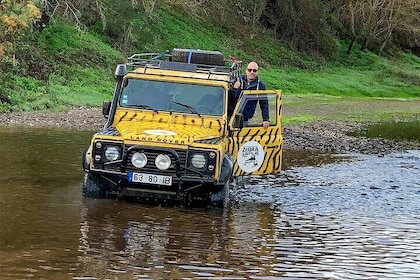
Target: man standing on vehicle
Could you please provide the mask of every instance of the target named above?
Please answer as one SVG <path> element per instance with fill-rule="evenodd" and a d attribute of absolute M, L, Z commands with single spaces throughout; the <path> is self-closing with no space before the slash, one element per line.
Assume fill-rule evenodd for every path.
<path fill-rule="evenodd" d="M 258 75 L 258 64 L 253 61 L 248 64 L 246 71 L 246 75 L 243 75 L 234 83 L 229 92 L 229 106 L 228 111 L 229 115 L 231 115 L 242 92 L 242 90 L 265 90 L 266 88 L 264 84 L 259 80 Z M 256 108 L 257 102 L 260 104 L 260 108 L 262 113 L 263 120 L 263 124 L 262 124 L 265 129 L 270 125 L 269 120 L 269 107 L 267 99 L 261 99 L 257 100 L 249 100 L 246 105 L 243 111 L 244 119 L 244 124 L 246 125 L 249 119 L 253 117 Z"/>

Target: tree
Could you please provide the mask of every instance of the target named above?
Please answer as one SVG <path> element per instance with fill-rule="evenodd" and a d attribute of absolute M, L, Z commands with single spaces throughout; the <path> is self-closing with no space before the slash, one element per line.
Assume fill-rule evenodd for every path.
<path fill-rule="evenodd" d="M 282 40 L 298 50 L 304 51 L 314 55 L 329 56 L 335 52 L 336 46 L 332 39 L 327 20 L 327 13 L 329 9 L 328 5 L 321 0 L 268 0 L 262 19 L 265 27 L 274 31 L 276 38 Z"/>
<path fill-rule="evenodd" d="M 261 30 L 261 18 L 266 10 L 267 0 L 189 0 L 167 0 L 166 3 L 173 5 L 181 6 L 184 11 L 193 16 L 206 19 L 206 20 L 229 29 L 243 37 L 253 38 L 257 32 Z"/>
<path fill-rule="evenodd" d="M 10 52 L 12 52 L 16 41 L 22 33 L 31 27 L 34 21 L 41 17 L 41 13 L 34 1 L 26 0 L 1 0 L 0 11 L 0 57 Z"/>
<path fill-rule="evenodd" d="M 378 42 L 379 47 L 377 47 L 378 54 L 383 51 L 387 44 L 394 41 L 394 36 L 396 32 L 411 34 L 409 37 L 417 38 L 420 37 L 419 15 L 420 7 L 420 0 L 336 0 L 334 3 L 339 16 L 348 27 L 351 32 L 351 42 L 346 53 L 350 54 L 355 42 L 359 39 L 362 39 L 361 46 L 362 50 L 369 48 L 372 42 Z"/>
<path fill-rule="evenodd" d="M 396 32 L 410 34 L 414 35 L 413 38 L 417 38 L 418 41 L 420 37 L 420 27 L 419 23 L 420 7 L 420 0 L 390 0 L 386 4 L 384 12 L 383 10 L 384 24 L 384 31 L 381 37 L 382 42 L 379 48 L 379 54 L 381 54 L 387 44 L 392 41 Z M 420 42 L 417 43 L 420 45 Z"/>

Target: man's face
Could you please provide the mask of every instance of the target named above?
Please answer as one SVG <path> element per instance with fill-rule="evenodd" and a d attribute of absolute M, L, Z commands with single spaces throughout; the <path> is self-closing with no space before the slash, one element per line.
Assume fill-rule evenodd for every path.
<path fill-rule="evenodd" d="M 255 63 L 249 63 L 247 67 L 246 73 L 247 77 L 247 79 L 251 81 L 256 79 L 256 78 L 258 74 L 258 65 Z"/>

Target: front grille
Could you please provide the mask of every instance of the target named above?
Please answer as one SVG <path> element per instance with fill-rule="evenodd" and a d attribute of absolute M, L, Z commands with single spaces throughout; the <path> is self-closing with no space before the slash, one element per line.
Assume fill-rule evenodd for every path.
<path fill-rule="evenodd" d="M 163 149 L 153 148 L 141 146 L 125 146 L 125 153 L 127 157 L 126 166 L 126 172 L 134 171 L 137 172 L 146 173 L 175 176 L 176 172 L 176 164 L 178 160 L 181 174 L 182 175 L 185 169 L 186 163 L 187 151 L 178 149 Z M 170 168 L 166 170 L 159 170 L 155 165 L 155 158 L 160 154 L 164 154 L 168 155 L 171 159 L 172 164 Z M 131 161 L 132 155 L 137 152 L 142 152 L 146 155 L 148 160 L 146 166 L 140 169 L 133 166 Z"/>

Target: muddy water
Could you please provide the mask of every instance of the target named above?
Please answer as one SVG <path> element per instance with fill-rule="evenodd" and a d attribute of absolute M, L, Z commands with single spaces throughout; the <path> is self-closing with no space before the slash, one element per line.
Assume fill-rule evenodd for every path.
<path fill-rule="evenodd" d="M 0 279 L 287 279 L 414 279 L 420 277 L 420 150 L 380 157 L 367 155 L 335 155 L 286 151 L 285 170 L 280 176 L 253 177 L 243 180 L 244 185 L 232 193 L 233 198 L 227 210 L 189 209 L 169 207 L 155 207 L 119 201 L 81 199 L 81 154 L 92 133 L 63 130 L 0 128 Z"/>

